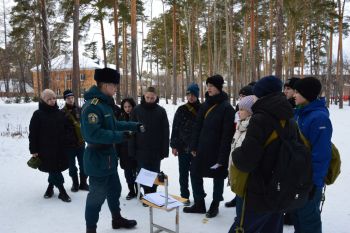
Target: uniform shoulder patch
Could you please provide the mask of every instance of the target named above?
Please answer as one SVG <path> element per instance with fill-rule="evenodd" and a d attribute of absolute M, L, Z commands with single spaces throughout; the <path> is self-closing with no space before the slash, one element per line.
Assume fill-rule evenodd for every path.
<path fill-rule="evenodd" d="M 94 113 L 89 113 L 88 116 L 88 122 L 91 124 L 96 124 L 98 121 L 98 115 Z"/>
<path fill-rule="evenodd" d="M 91 102 L 91 104 L 96 105 L 99 103 L 99 99 L 97 98 L 93 98 Z"/>

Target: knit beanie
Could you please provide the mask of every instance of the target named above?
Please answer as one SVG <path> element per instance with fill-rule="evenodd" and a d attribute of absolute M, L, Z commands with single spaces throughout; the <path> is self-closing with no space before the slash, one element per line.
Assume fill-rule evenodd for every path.
<path fill-rule="evenodd" d="M 293 89 L 295 89 L 294 87 L 295 83 L 301 78 L 294 77 L 290 77 L 292 78 L 287 79 L 285 83 L 284 82 L 284 87 L 289 87 Z"/>
<path fill-rule="evenodd" d="M 187 89 L 186 94 L 192 94 L 198 98 L 199 96 L 199 88 L 197 84 L 195 83 L 193 83 L 189 85 Z"/>
<path fill-rule="evenodd" d="M 246 96 L 253 95 L 253 86 L 249 85 L 246 85 L 248 86 L 244 86 L 239 92 L 239 96 L 240 95 Z"/>
<path fill-rule="evenodd" d="M 254 95 L 249 95 L 244 97 L 239 101 L 238 106 L 239 104 L 239 109 L 241 110 L 245 110 L 252 114 L 253 113 L 252 111 L 252 107 L 255 102 L 256 98 Z"/>
<path fill-rule="evenodd" d="M 70 96 L 74 96 L 73 92 L 70 90 L 68 89 L 63 92 L 63 96 L 64 100 L 68 97 Z"/>
<path fill-rule="evenodd" d="M 222 76 L 217 74 L 217 75 L 212 76 L 207 78 L 206 83 L 207 84 L 209 83 L 213 85 L 220 91 L 222 91 L 223 86 L 224 82 L 224 80 Z"/>
<path fill-rule="evenodd" d="M 311 77 L 307 77 L 297 81 L 294 85 L 294 89 L 299 93 L 307 100 L 310 102 L 311 102 L 317 99 L 318 96 L 320 95 L 322 87 L 321 83 L 317 78 Z"/>
<path fill-rule="evenodd" d="M 258 97 L 259 98 L 261 98 L 272 93 L 279 92 L 283 91 L 282 90 L 282 81 L 278 78 L 272 75 L 270 76 L 266 76 L 261 79 L 254 85 L 253 90 L 254 95 Z"/>

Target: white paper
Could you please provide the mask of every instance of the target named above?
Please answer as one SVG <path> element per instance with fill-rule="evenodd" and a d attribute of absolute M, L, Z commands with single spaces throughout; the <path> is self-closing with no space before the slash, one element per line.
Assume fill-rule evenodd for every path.
<path fill-rule="evenodd" d="M 143 200 L 144 199 L 156 205 L 161 207 L 165 205 L 166 200 L 166 196 L 164 192 L 157 192 L 155 193 L 150 193 L 143 196 Z M 170 196 L 168 196 L 168 203 L 167 207 L 168 209 L 183 205 L 183 203 L 177 200 Z"/>
<path fill-rule="evenodd" d="M 142 167 L 136 179 L 136 183 L 137 183 L 150 187 L 154 186 L 153 185 L 155 180 L 156 180 L 158 173 L 147 170 L 143 168 Z"/>

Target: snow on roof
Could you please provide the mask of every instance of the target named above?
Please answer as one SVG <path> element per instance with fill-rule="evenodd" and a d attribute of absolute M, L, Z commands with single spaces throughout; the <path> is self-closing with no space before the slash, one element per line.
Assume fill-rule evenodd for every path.
<path fill-rule="evenodd" d="M 73 57 L 68 55 L 61 55 L 51 60 L 51 69 L 52 71 L 65 70 L 72 70 L 73 68 Z M 81 55 L 79 55 L 79 61 L 80 69 L 90 69 L 103 68 L 103 66 L 98 64 L 93 60 L 85 56 Z M 36 71 L 36 67 L 33 67 L 30 71 L 35 72 Z M 39 70 L 41 70 L 41 65 L 39 65 Z"/>

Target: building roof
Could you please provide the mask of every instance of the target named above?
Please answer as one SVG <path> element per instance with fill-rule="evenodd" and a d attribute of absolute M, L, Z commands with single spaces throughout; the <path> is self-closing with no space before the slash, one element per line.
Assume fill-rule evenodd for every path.
<path fill-rule="evenodd" d="M 73 68 L 73 57 L 69 55 L 61 55 L 51 60 L 51 71 L 70 70 L 74 69 Z M 98 64 L 93 60 L 85 56 L 81 55 L 79 55 L 79 59 L 80 69 L 84 70 L 85 69 L 90 69 L 103 68 L 103 66 Z M 36 72 L 36 66 L 31 69 L 32 72 Z M 38 66 L 39 70 L 41 70 L 41 65 Z"/>

